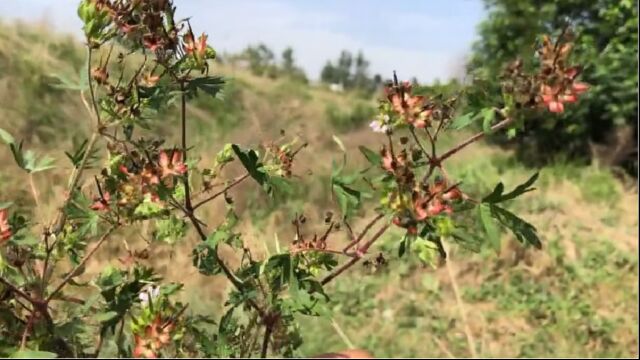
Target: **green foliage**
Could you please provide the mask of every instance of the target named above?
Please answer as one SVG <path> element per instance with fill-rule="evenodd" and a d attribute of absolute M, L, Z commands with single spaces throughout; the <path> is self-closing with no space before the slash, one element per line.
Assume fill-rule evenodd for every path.
<path fill-rule="evenodd" d="M 518 137 L 519 157 L 528 162 L 546 161 L 551 153 L 564 153 L 573 158 L 590 158 L 589 142 L 605 143 L 618 127 L 629 126 L 633 129 L 629 136 L 630 148 L 637 148 L 637 70 L 637 29 L 638 23 L 637 2 L 608 0 L 563 0 L 541 3 L 534 1 L 500 0 L 487 0 L 488 18 L 480 26 L 480 39 L 474 46 L 474 52 L 468 68 L 479 84 L 470 90 L 470 106 L 477 110 L 485 101 L 501 102 L 498 80 L 504 66 L 515 57 L 523 58 L 526 66 L 532 66 L 531 45 L 535 43 L 542 31 L 561 28 L 568 22 L 576 36 L 573 59 L 583 65 L 582 80 L 592 85 L 589 94 L 584 100 L 584 106 L 568 108 L 563 114 L 552 116 L 536 113 L 522 114 L 528 124 Z M 637 168 L 634 153 L 622 153 L 612 165 L 623 166 L 633 174 Z"/>
<path fill-rule="evenodd" d="M 375 109 L 371 106 L 364 102 L 358 101 L 351 109 L 343 110 L 334 104 L 331 103 L 327 105 L 325 112 L 329 122 L 333 127 L 339 131 L 344 132 L 356 129 L 371 121 L 375 113 Z"/>
<path fill-rule="evenodd" d="M 31 150 L 23 151 L 23 142 L 16 144 L 15 140 L 12 135 L 0 128 L 0 137 L 9 147 L 13 155 L 15 161 L 17 165 L 28 173 L 35 173 L 40 172 L 54 168 L 53 164 L 54 160 L 50 157 L 45 155 L 44 157 L 37 158 L 35 153 Z"/>

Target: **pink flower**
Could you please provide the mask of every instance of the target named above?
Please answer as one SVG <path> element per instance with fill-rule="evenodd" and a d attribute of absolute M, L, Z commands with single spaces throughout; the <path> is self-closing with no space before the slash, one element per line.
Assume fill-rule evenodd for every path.
<path fill-rule="evenodd" d="M 182 160 L 182 151 L 174 150 L 170 159 L 166 151 L 162 150 L 160 154 L 159 159 L 159 164 L 161 168 L 162 172 L 162 178 L 172 175 L 181 175 L 187 172 L 187 166 Z"/>
<path fill-rule="evenodd" d="M 93 210 L 100 211 L 108 211 L 110 208 L 109 204 L 110 198 L 110 194 L 107 192 L 105 192 L 102 198 L 98 197 L 94 197 L 94 203 L 89 207 Z"/>
<path fill-rule="evenodd" d="M 1 244 L 9 239 L 12 235 L 11 227 L 10 226 L 8 222 L 8 213 L 7 209 L 1 209 L 0 212 L 0 244 Z"/>

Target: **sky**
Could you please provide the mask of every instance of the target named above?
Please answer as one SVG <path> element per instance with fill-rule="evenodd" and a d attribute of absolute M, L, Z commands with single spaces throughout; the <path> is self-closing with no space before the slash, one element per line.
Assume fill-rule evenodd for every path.
<path fill-rule="evenodd" d="M 445 80 L 454 76 L 462 76 L 464 61 L 476 36 L 476 28 L 485 15 L 482 0 L 254 0 L 174 0 L 178 18 L 190 17 L 195 32 L 206 32 L 209 36 L 209 44 L 219 52 L 239 52 L 248 45 L 263 42 L 278 54 L 289 45 L 293 48 L 296 61 L 307 73 L 311 79 L 317 79 L 325 63 L 338 57 L 341 50 L 346 49 L 354 53 L 361 50 L 369 61 L 371 74 L 379 73 L 388 79 L 396 69 L 399 77 L 407 79 L 414 76 L 421 82 L 430 82 L 436 79 Z M 41 22 L 46 21 L 56 32 L 68 32 L 80 35 L 81 24 L 76 14 L 77 0 L 0 0 L 0 18 Z"/>

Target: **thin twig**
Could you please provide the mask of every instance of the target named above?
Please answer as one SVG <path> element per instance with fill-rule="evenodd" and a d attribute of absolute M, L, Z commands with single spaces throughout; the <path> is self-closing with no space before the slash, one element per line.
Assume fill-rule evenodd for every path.
<path fill-rule="evenodd" d="M 440 163 L 453 155 L 467 146 L 477 141 L 485 136 L 485 132 L 479 132 L 446 152 L 437 158 Z M 513 118 L 508 117 L 496 124 L 491 127 L 491 131 L 495 131 L 503 128 L 509 125 L 513 122 Z"/>
<path fill-rule="evenodd" d="M 427 159 L 431 160 L 432 157 L 431 156 L 426 150 L 420 141 L 415 131 L 414 127 L 410 127 L 410 133 L 411 133 L 413 137 L 415 142 L 417 143 L 421 150 L 427 158 Z"/>
<path fill-rule="evenodd" d="M 273 324 L 269 323 L 265 326 L 265 333 L 262 345 L 261 354 L 261 358 L 266 358 L 267 356 L 269 343 L 273 328 Z"/>
<path fill-rule="evenodd" d="M 39 196 L 34 182 L 33 173 L 29 173 L 29 181 L 32 194 L 37 208 L 41 207 L 40 206 Z"/>
<path fill-rule="evenodd" d="M 250 176 L 251 175 L 247 173 L 235 179 L 228 185 L 222 190 L 206 198 L 194 205 L 193 204 L 192 210 L 195 210 L 206 203 L 222 195 L 232 188 L 240 183 Z"/>
<path fill-rule="evenodd" d="M 184 80 L 180 81 L 181 99 L 181 141 L 183 161 L 185 164 L 187 161 L 187 145 L 186 122 L 186 90 Z M 190 211 L 194 211 L 191 202 L 190 186 L 189 181 L 189 173 L 188 168 L 184 175 L 185 199 L 185 208 Z"/>
<path fill-rule="evenodd" d="M 115 229 L 115 227 L 111 227 L 102 235 L 92 250 L 90 250 L 75 268 L 70 272 L 67 275 L 55 289 L 51 293 L 47 298 L 45 302 L 49 302 L 69 281 L 75 276 L 77 271 L 90 259 L 106 240 L 111 234 Z"/>
<path fill-rule="evenodd" d="M 66 197 L 62 205 L 58 210 L 58 214 L 51 229 L 53 234 L 57 234 L 61 232 L 66 221 L 66 216 L 64 209 L 71 199 L 75 188 L 77 185 L 89 159 L 95 145 L 97 141 L 101 126 L 101 122 L 100 113 L 97 104 L 93 88 L 91 72 L 92 52 L 91 46 L 88 44 L 87 67 L 88 82 L 96 123 L 96 131 L 93 132 L 86 147 L 84 155 L 79 165 L 73 169 L 68 185 Z M 83 96 L 81 96 L 85 105 L 87 104 Z"/>
<path fill-rule="evenodd" d="M 18 295 L 22 297 L 26 300 L 30 302 L 32 304 L 34 304 L 35 300 L 30 296 L 16 286 L 11 283 L 2 277 L 0 275 L 0 282 L 4 284 L 7 287 L 13 292 Z"/>
<path fill-rule="evenodd" d="M 355 239 L 343 249 L 343 252 L 345 252 L 355 245 L 355 244 L 359 243 L 362 239 L 367 233 L 378 221 L 384 217 L 384 214 L 378 214 L 377 216 L 368 223 L 356 239 Z M 349 228 L 350 234 L 354 234 L 353 233 L 350 227 Z"/>
<path fill-rule="evenodd" d="M 335 320 L 334 318 L 331 318 L 331 322 L 333 327 L 341 338 L 345 344 L 349 349 L 354 349 L 355 347 L 353 344 Z"/>
<path fill-rule="evenodd" d="M 475 348 L 475 341 L 469 325 L 465 307 L 458 286 L 456 279 L 455 273 L 455 269 L 453 268 L 453 264 L 451 260 L 451 255 L 446 262 L 446 266 L 453 290 L 458 308 L 461 316 L 468 345 L 469 350 L 472 358 L 479 358 Z M 449 248 L 444 250 L 450 255 Z"/>
<path fill-rule="evenodd" d="M 344 264 L 325 277 L 321 282 L 322 285 L 325 285 L 358 262 L 367 251 L 372 244 L 389 228 L 389 224 L 385 224 L 376 234 L 374 234 L 370 240 L 357 250 L 357 254 L 362 254 L 353 258 L 348 262 Z"/>

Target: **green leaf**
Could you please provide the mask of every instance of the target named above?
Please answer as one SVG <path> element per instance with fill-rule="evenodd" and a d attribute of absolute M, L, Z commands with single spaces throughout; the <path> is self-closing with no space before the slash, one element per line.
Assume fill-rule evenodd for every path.
<path fill-rule="evenodd" d="M 382 161 L 382 157 L 377 153 L 372 150 L 371 150 L 364 146 L 359 146 L 360 151 L 369 162 L 370 164 L 374 166 L 378 166 L 380 165 Z"/>
<path fill-rule="evenodd" d="M 106 312 L 100 313 L 95 316 L 95 320 L 101 323 L 105 323 L 110 321 L 114 319 L 119 315 L 117 312 L 113 311 L 108 311 Z"/>
<path fill-rule="evenodd" d="M 416 250 L 419 259 L 425 264 L 430 265 L 435 268 L 437 261 L 437 255 L 439 254 L 439 250 L 436 244 L 430 241 L 428 241 L 419 237 L 415 240 L 413 245 Z"/>
<path fill-rule="evenodd" d="M 29 350 L 20 350 L 10 355 L 9 358 L 57 358 L 58 356 L 57 354 L 50 352 L 43 351 Z"/>
<path fill-rule="evenodd" d="M 193 95 L 197 95 L 199 90 L 200 90 L 211 96 L 216 96 L 223 88 L 225 81 L 223 77 L 217 76 L 213 76 L 211 77 L 202 77 L 193 79 L 188 83 L 187 88 Z"/>
<path fill-rule="evenodd" d="M 252 178 L 262 186 L 267 182 L 268 175 L 261 169 L 262 165 L 259 161 L 257 153 L 253 150 L 244 151 L 237 145 L 233 143 L 232 148 L 236 155 L 239 159 Z"/>
<path fill-rule="evenodd" d="M 399 258 L 403 257 L 405 253 L 407 254 L 409 253 L 411 249 L 412 241 L 415 237 L 416 236 L 410 236 L 405 234 L 402 239 L 399 246 L 398 252 L 398 256 Z"/>
<path fill-rule="evenodd" d="M 346 153 L 346 149 L 342 141 L 335 135 L 332 136 L 332 137 L 334 141 L 339 147 L 343 153 Z"/>
<path fill-rule="evenodd" d="M 50 85 L 54 88 L 68 90 L 83 91 L 89 89 L 88 74 L 87 68 L 88 64 L 85 63 L 77 75 L 79 79 L 79 82 L 72 81 L 68 75 L 58 74 L 54 74 L 50 76 L 58 81 L 58 83 Z"/>
<path fill-rule="evenodd" d="M 157 220 L 155 225 L 156 225 L 154 233 L 153 232 L 154 239 L 165 242 L 168 244 L 174 244 L 185 236 L 187 226 L 185 221 L 173 215 L 167 219 Z"/>
<path fill-rule="evenodd" d="M 500 233 L 499 229 L 496 225 L 492 217 L 490 205 L 484 204 L 480 204 L 478 207 L 478 214 L 485 232 L 488 238 L 489 243 L 497 253 L 500 249 Z"/>
<path fill-rule="evenodd" d="M 456 118 L 451 122 L 450 127 L 451 128 L 455 130 L 459 130 L 464 128 L 473 123 L 476 118 L 477 118 L 473 112 L 469 112 Z"/>
<path fill-rule="evenodd" d="M 333 183 L 333 190 L 337 201 L 343 216 L 347 217 L 351 215 L 361 204 L 361 193 L 354 189 L 341 182 L 337 181 Z"/>
<path fill-rule="evenodd" d="M 491 127 L 493 122 L 495 118 L 495 110 L 492 108 L 486 108 L 481 111 L 481 115 L 483 119 L 483 131 L 487 134 L 491 132 Z"/>
<path fill-rule="evenodd" d="M 1 139 L 8 145 L 15 144 L 15 140 L 11 134 L 4 130 L 5 129 L 0 128 L 0 139 Z"/>
<path fill-rule="evenodd" d="M 504 189 L 504 185 L 500 183 L 496 186 L 491 194 L 482 199 L 482 202 L 491 203 L 498 203 L 513 199 L 527 192 L 535 190 L 535 188 L 529 188 L 537 179 L 540 173 L 535 173 L 524 183 L 519 185 L 513 190 L 507 194 L 503 194 Z"/>
<path fill-rule="evenodd" d="M 496 205 L 490 204 L 490 207 L 492 216 L 513 233 L 519 241 L 525 244 L 533 246 L 541 250 L 542 244 L 537 234 L 537 231 L 535 227 L 507 210 Z"/>

